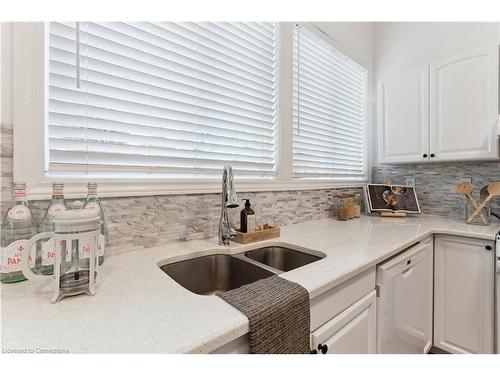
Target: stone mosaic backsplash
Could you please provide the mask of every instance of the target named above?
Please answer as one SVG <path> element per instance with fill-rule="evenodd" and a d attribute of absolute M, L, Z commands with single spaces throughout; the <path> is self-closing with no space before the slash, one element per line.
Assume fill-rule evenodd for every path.
<path fill-rule="evenodd" d="M 110 252 L 120 252 L 156 246 L 171 242 L 210 238 L 217 235 L 221 206 L 221 194 L 192 194 L 188 195 L 168 195 L 141 197 L 101 198 L 108 230 L 107 247 Z M 278 226 L 333 216 L 331 208 L 336 196 L 345 192 L 362 192 L 362 188 L 343 189 L 331 189 L 294 191 L 240 193 L 238 199 L 247 198 L 251 200 L 253 209 L 255 210 L 258 223 L 267 223 L 274 226 Z M 35 218 L 40 222 L 48 205 L 48 201 L 34 201 L 30 203 Z M 240 208 L 228 209 L 231 224 L 239 228 L 240 212 L 243 207 L 243 200 Z"/>
<path fill-rule="evenodd" d="M 460 207 L 463 207 L 466 201 L 464 197 L 456 193 L 456 185 L 461 181 L 470 177 L 474 186 L 473 195 L 479 200 L 479 192 L 482 187 L 492 181 L 500 181 L 500 162 L 482 161 L 484 162 L 453 162 L 414 164 L 394 165 L 383 165 L 372 167 L 372 182 L 380 183 L 387 179 L 394 183 L 405 183 L 406 177 L 414 177 L 417 194 L 423 213 L 458 218 Z M 500 214 L 500 199 L 493 199 L 491 206 L 493 212 Z"/>
<path fill-rule="evenodd" d="M 13 128 L 11 124 L 1 124 L 0 127 L 0 198 L 1 202 L 0 207 L 1 220 L 3 220 L 7 207 L 9 206 L 12 193 L 13 171 Z"/>

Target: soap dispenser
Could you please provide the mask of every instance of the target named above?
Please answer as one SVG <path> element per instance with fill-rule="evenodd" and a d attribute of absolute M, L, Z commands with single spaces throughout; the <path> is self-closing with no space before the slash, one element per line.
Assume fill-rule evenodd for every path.
<path fill-rule="evenodd" d="M 254 210 L 251 208 L 251 204 L 249 199 L 245 199 L 245 205 L 241 212 L 241 223 L 240 221 L 241 226 L 240 231 L 243 233 L 254 232 L 256 228 L 256 219 Z"/>

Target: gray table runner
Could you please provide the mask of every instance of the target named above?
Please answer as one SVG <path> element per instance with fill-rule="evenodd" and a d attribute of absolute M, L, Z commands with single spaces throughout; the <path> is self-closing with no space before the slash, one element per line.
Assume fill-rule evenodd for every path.
<path fill-rule="evenodd" d="M 226 292 L 218 292 L 216 295 L 235 307 L 248 317 L 250 324 L 249 341 L 250 353 L 261 354 L 310 354 L 310 304 L 309 295 L 306 289 L 298 284 L 284 279 L 276 275 Z"/>

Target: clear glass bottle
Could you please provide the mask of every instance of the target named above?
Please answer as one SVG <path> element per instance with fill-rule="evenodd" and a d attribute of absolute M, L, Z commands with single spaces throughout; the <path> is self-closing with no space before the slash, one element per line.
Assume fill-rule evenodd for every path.
<path fill-rule="evenodd" d="M 36 234 L 36 226 L 33 219 L 33 216 L 26 197 L 26 183 L 15 182 L 13 189 L 13 197 L 12 202 L 3 221 L 1 237 L 1 257 L 0 280 L 5 283 L 12 283 L 26 280 L 21 270 L 21 260 L 23 251 L 27 251 L 26 246 L 29 239 Z M 35 259 L 30 258 L 31 269 L 35 269 Z"/>
<path fill-rule="evenodd" d="M 98 247 L 97 251 L 99 256 L 99 265 L 103 265 L 105 254 L 105 237 L 107 228 L 106 227 L 104 212 L 101 204 L 98 197 L 97 192 L 97 183 L 87 183 L 88 193 L 83 209 L 98 209 L 99 211 L 101 222 L 101 233 L 98 240 Z"/>
<path fill-rule="evenodd" d="M 361 214 L 361 195 L 360 193 L 356 193 L 354 196 L 355 212 L 355 218 L 359 218 Z"/>
<path fill-rule="evenodd" d="M 346 221 L 348 220 L 348 211 L 346 205 L 347 201 L 345 196 L 343 194 L 338 197 L 338 199 L 335 204 L 336 216 L 337 220 Z"/>
<path fill-rule="evenodd" d="M 355 211 L 354 194 L 349 193 L 345 193 L 344 195 L 345 201 L 345 207 L 347 210 L 348 219 L 354 219 L 355 215 Z"/>
<path fill-rule="evenodd" d="M 42 227 L 44 232 L 52 232 L 54 229 L 54 222 L 53 224 L 54 215 L 58 212 L 67 210 L 67 205 L 65 201 L 63 190 L 65 184 L 54 182 L 52 186 L 53 190 L 52 197 L 42 222 Z M 42 263 L 41 270 L 42 274 L 50 275 L 53 274 L 53 270 L 55 249 L 55 242 L 53 238 L 46 240 L 42 240 L 41 249 L 42 247 Z"/>

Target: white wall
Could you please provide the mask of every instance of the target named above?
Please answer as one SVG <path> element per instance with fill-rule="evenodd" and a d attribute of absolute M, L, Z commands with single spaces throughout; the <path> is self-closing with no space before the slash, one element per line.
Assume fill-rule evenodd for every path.
<path fill-rule="evenodd" d="M 395 23 L 376 23 L 374 28 L 375 32 L 374 44 L 375 48 L 375 65 L 377 79 L 386 77 L 443 58 L 460 54 L 468 50 L 500 43 L 500 23 L 476 22 L 471 23 L 461 22 L 439 22 L 435 23 L 421 22 L 413 22 L 409 23 L 397 22 Z"/>
<path fill-rule="evenodd" d="M 362 65 L 368 68 L 373 65 L 374 45 L 374 23 L 370 22 L 315 22 L 314 25 L 327 34 L 341 46 L 342 46 L 345 53 Z"/>
<path fill-rule="evenodd" d="M 383 79 L 419 66 L 425 65 L 442 58 L 450 57 L 481 47 L 500 43 L 500 23 L 483 22 L 382 22 L 374 24 L 374 54 L 375 88 L 379 79 Z M 376 137 L 373 137 L 372 142 L 372 157 L 375 165 L 377 160 Z M 374 117 L 376 123 L 376 113 Z"/>
<path fill-rule="evenodd" d="M 11 24 L 4 22 L 0 24 L 0 123 L 5 124 L 12 124 L 11 107 L 12 103 L 11 92 L 11 80 L 12 70 L 10 57 L 11 55 Z"/>

